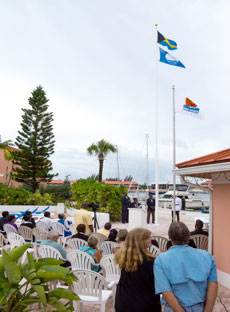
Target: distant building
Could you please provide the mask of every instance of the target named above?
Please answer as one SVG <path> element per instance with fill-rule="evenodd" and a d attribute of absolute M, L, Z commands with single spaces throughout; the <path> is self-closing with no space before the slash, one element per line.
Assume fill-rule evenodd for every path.
<path fill-rule="evenodd" d="M 104 182 L 104 183 L 109 185 L 116 186 L 124 185 L 127 189 L 132 190 L 137 190 L 139 185 L 137 182 L 133 181 L 111 181 L 107 180 L 105 181 Z"/>
<path fill-rule="evenodd" d="M 0 149 L 0 183 L 10 186 L 12 186 L 17 187 L 21 185 L 20 183 L 15 181 L 10 178 L 10 174 L 12 170 L 12 162 L 10 159 L 9 161 L 5 159 L 4 153 L 4 149 Z M 18 151 L 18 149 L 12 147 L 8 147 L 6 148 L 10 151 Z"/>

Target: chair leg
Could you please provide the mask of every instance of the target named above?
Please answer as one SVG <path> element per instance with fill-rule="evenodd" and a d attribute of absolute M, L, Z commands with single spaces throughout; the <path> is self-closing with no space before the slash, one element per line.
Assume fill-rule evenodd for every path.
<path fill-rule="evenodd" d="M 101 302 L 100 311 L 101 312 L 105 312 L 105 308 L 106 302 L 104 301 L 105 302 Z"/>
<path fill-rule="evenodd" d="M 79 302 L 80 306 L 80 312 L 84 312 L 83 305 L 83 303 L 81 302 Z"/>

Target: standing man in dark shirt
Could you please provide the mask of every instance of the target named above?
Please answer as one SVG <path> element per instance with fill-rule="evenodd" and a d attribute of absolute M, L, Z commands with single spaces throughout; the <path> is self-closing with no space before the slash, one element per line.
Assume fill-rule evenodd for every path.
<path fill-rule="evenodd" d="M 130 199 L 127 195 L 127 193 L 124 193 L 124 195 L 121 200 L 122 202 L 122 223 L 128 223 L 128 209 L 130 205 Z"/>
<path fill-rule="evenodd" d="M 0 231 L 4 232 L 3 225 L 4 227 L 4 224 L 8 223 L 9 212 L 7 211 L 3 211 L 2 214 L 2 218 L 0 220 Z"/>
<path fill-rule="evenodd" d="M 153 194 L 150 194 L 148 199 L 147 200 L 147 222 L 149 225 L 150 221 L 150 217 L 152 214 L 152 223 L 155 223 L 155 200 L 152 195 Z"/>

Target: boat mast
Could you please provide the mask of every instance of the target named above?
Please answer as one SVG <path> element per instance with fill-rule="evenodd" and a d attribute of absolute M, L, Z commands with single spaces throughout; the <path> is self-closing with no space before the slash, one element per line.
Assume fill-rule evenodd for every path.
<path fill-rule="evenodd" d="M 116 144 L 117 152 L 117 173 L 118 181 L 120 181 L 119 167 L 119 163 L 118 154 L 118 147 Z"/>
<path fill-rule="evenodd" d="M 149 136 L 150 135 L 146 134 L 146 172 L 147 170 L 146 180 L 147 188 L 146 190 L 148 193 L 149 189 L 149 159 L 148 144 Z"/>

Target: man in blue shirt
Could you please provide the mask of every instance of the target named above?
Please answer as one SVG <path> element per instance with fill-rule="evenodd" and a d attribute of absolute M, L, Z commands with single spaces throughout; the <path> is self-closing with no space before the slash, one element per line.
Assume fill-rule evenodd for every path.
<path fill-rule="evenodd" d="M 193 312 L 207 312 L 211 311 L 215 303 L 217 294 L 217 283 L 216 266 L 213 258 L 207 251 L 191 248 L 186 244 L 190 236 L 190 232 L 185 224 L 181 222 L 175 222 L 171 224 L 168 234 L 172 242 L 173 246 L 166 252 L 157 257 L 154 264 L 155 288 L 157 294 L 163 293 L 163 303 L 165 303 L 165 312 L 169 312 L 173 311 L 178 312 L 182 312 L 186 311 Z"/>

